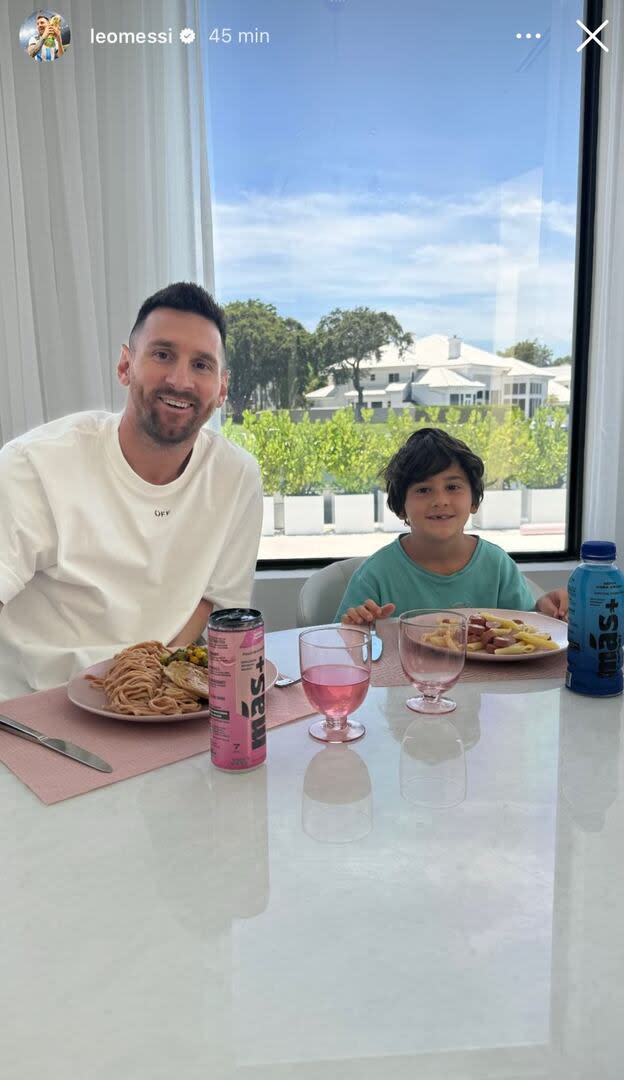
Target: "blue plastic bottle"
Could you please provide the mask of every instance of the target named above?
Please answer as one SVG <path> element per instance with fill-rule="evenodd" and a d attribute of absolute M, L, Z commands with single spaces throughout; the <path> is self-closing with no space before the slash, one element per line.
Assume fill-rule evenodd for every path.
<path fill-rule="evenodd" d="M 623 685 L 624 576 L 615 564 L 616 548 L 614 543 L 607 541 L 588 541 L 581 545 L 581 564 L 572 574 L 569 583 L 568 655 L 567 662 L 566 686 L 575 692 L 595 696 L 614 696 L 622 693 Z"/>

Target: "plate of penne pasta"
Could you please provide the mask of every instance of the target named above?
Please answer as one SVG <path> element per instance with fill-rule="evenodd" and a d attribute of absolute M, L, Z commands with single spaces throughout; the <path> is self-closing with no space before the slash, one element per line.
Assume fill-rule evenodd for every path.
<path fill-rule="evenodd" d="M 468 617 L 468 640 L 466 648 L 466 660 L 506 662 L 536 660 L 567 649 L 567 623 L 533 611 L 529 612 L 491 608 L 486 609 L 458 608 L 458 613 Z M 432 638 L 431 645 L 442 644 L 436 639 L 446 631 L 442 618 L 439 629 Z"/>

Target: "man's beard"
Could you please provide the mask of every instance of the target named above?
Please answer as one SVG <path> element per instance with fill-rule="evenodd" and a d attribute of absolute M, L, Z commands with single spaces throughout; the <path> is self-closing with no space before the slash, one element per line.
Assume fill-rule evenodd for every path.
<path fill-rule="evenodd" d="M 187 441 L 196 434 L 212 415 L 215 409 L 214 405 L 208 406 L 203 414 L 198 413 L 198 403 L 196 399 L 180 398 L 180 400 L 189 401 L 191 405 L 190 409 L 186 411 L 188 418 L 183 422 L 173 419 L 169 422 L 160 411 L 159 397 L 173 395 L 167 395 L 166 391 L 159 391 L 152 395 L 150 401 L 146 400 L 141 391 L 134 394 L 137 418 L 140 426 L 146 435 L 159 446 L 174 446 Z"/>

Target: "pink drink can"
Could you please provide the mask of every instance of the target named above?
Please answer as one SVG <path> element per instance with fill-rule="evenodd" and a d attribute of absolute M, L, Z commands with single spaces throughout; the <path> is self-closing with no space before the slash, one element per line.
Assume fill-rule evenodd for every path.
<path fill-rule="evenodd" d="M 221 609 L 210 616 L 208 624 L 208 645 L 211 731 L 211 758 L 214 766 L 228 771 L 241 772 L 256 768 L 266 760 L 264 647 L 264 623 L 260 612 L 253 609 Z"/>

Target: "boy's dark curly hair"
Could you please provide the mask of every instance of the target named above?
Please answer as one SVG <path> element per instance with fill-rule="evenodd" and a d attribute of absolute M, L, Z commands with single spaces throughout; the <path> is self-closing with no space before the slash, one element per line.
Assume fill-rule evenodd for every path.
<path fill-rule="evenodd" d="M 484 469 L 483 461 L 463 442 L 436 428 L 425 428 L 415 431 L 391 459 L 381 474 L 386 484 L 388 508 L 399 517 L 404 519 L 406 492 L 411 485 L 447 469 L 454 463 L 458 464 L 466 474 L 470 484 L 473 499 L 472 508 L 474 513 L 483 499 L 484 487 L 483 481 Z"/>

